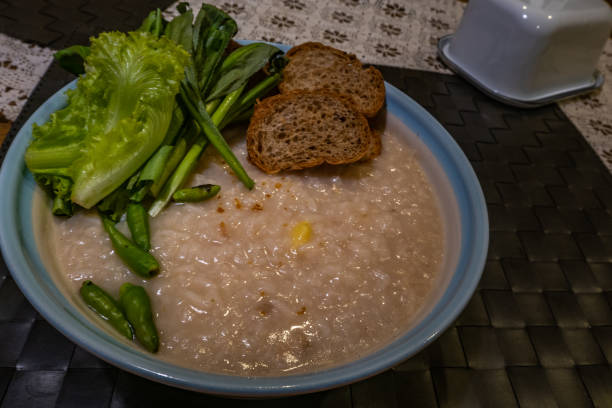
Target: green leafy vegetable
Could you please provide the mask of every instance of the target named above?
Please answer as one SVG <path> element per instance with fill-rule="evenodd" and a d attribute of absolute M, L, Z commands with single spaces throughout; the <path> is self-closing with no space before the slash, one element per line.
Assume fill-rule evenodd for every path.
<path fill-rule="evenodd" d="M 137 31 L 145 32 L 149 32 L 157 37 L 163 32 L 164 22 L 161 16 L 161 9 L 157 9 L 150 12 L 141 25 Z"/>
<path fill-rule="evenodd" d="M 193 20 L 193 12 L 188 8 L 185 12 L 171 20 L 167 25 L 163 35 L 172 40 L 183 47 L 187 51 L 190 53 L 193 51 L 193 28 L 192 24 Z"/>
<path fill-rule="evenodd" d="M 34 126 L 33 140 L 26 153 L 26 163 L 33 174 L 59 175 L 70 178 L 73 183 L 71 201 L 85 208 L 90 208 L 112 192 L 137 171 L 158 148 L 163 141 L 171 121 L 179 84 L 184 75 L 184 68 L 189 58 L 187 53 L 170 40 L 142 32 L 123 33 L 113 32 L 102 34 L 92 42 L 85 66 L 86 75 L 80 78 L 76 89 L 68 92 L 68 106 L 52 115 L 49 121 L 41 126 Z"/>
<path fill-rule="evenodd" d="M 70 194 L 72 186 L 72 183 L 70 179 L 62 176 L 40 174 L 35 176 L 37 182 L 49 195 L 53 197 L 52 212 L 55 215 L 71 216 L 73 213 L 73 206 L 70 200 Z"/>
<path fill-rule="evenodd" d="M 221 10 L 211 5 L 203 4 L 196 18 L 193 33 L 193 52 L 194 63 L 198 70 L 199 79 L 198 83 L 200 91 L 205 94 L 212 81 L 214 72 L 222 57 L 228 44 L 237 31 L 237 24 L 230 16 Z"/>
<path fill-rule="evenodd" d="M 258 98 L 264 97 L 282 80 L 281 73 L 286 61 L 279 49 L 267 44 L 251 44 L 229 52 L 231 39 L 237 32 L 237 24 L 228 14 L 213 6 L 204 4 L 196 16 L 185 2 L 177 6 L 180 15 L 168 22 L 163 19 L 159 9 L 150 12 L 137 31 L 126 34 L 117 32 L 105 33 L 92 40 L 90 47 L 76 46 L 55 53 L 59 63 L 73 73 L 86 73 L 79 79 L 76 89 L 67 92 L 68 106 L 52 115 L 47 123 L 33 128 L 33 139 L 25 155 L 26 163 L 37 181 L 53 198 L 53 214 L 72 216 L 75 204 L 88 208 L 96 206 L 117 253 L 135 273 L 149 278 L 159 272 L 159 264 L 147 251 L 150 247 L 147 215 L 158 215 L 170 200 L 195 201 L 206 199 L 217 193 L 220 187 L 212 185 L 181 189 L 209 145 L 213 145 L 244 185 L 251 190 L 254 184 L 228 145 L 220 131 L 230 123 L 248 119 Z M 121 220 L 125 212 L 134 243 L 118 231 L 113 225 Z"/>
<path fill-rule="evenodd" d="M 232 52 L 223 62 L 217 74 L 218 79 L 207 96 L 206 101 L 215 100 L 228 94 L 246 84 L 250 77 L 265 66 L 272 57 L 282 52 L 278 48 L 264 43 L 253 43 L 248 45 L 241 47 Z"/>
<path fill-rule="evenodd" d="M 84 74 L 84 61 L 91 51 L 88 46 L 75 45 L 59 51 L 54 54 L 54 58 L 58 61 L 59 65 L 66 70 L 76 75 Z"/>
<path fill-rule="evenodd" d="M 103 214 L 114 222 L 119 222 L 127 207 L 130 201 L 129 193 L 129 189 L 125 188 L 118 188 L 97 204 L 97 208 L 100 213 Z"/>

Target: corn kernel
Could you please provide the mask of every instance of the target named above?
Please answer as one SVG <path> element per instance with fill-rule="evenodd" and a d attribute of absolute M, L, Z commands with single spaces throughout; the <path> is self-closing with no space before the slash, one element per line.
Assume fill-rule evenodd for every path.
<path fill-rule="evenodd" d="M 309 222 L 303 221 L 294 226 L 291 233 L 292 237 L 292 247 L 295 249 L 309 242 L 311 238 L 312 232 L 312 228 Z"/>

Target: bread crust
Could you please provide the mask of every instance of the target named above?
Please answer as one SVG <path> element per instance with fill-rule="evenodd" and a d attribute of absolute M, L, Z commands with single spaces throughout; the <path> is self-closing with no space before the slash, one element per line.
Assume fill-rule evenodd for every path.
<path fill-rule="evenodd" d="M 326 163 L 335 165 L 352 163 L 360 160 L 370 153 L 371 144 L 376 136 L 371 131 L 367 120 L 363 114 L 356 110 L 351 100 L 345 96 L 331 92 L 323 91 L 293 91 L 272 96 L 257 102 L 246 134 L 248 158 L 251 162 L 268 174 L 273 174 L 283 170 L 298 170 L 316 166 Z M 356 121 L 355 125 L 364 136 L 355 154 L 345 157 L 313 157 L 310 161 L 285 163 L 281 166 L 273 167 L 265 160 L 265 155 L 257 150 L 259 136 L 266 118 L 275 114 L 275 107 L 285 102 L 291 103 L 307 96 L 326 98 L 332 98 L 341 103 L 349 110 L 355 114 Z"/>
<path fill-rule="evenodd" d="M 356 108 L 369 118 L 374 117 L 383 106 L 385 102 L 385 89 L 384 80 L 379 70 L 371 66 L 367 68 L 363 68 L 362 64 L 354 54 L 350 54 L 332 47 L 316 42 L 306 42 L 290 49 L 286 55 L 289 59 L 289 63 L 284 70 L 284 79 L 279 85 L 279 90 L 283 93 L 299 90 L 311 91 L 320 90 L 330 90 L 348 97 L 353 101 Z M 354 73 L 358 73 L 359 77 L 363 79 L 360 88 L 367 89 L 367 93 L 370 95 L 369 102 L 365 107 L 358 103 L 356 99 L 352 95 L 343 93 L 338 89 L 331 89 L 329 84 L 322 80 L 303 89 L 294 83 L 293 78 L 300 76 L 294 75 L 293 72 L 300 69 L 298 58 L 301 54 L 312 52 L 314 50 L 320 50 L 334 55 L 340 58 Z M 325 71 L 330 69 L 321 68 L 321 72 Z"/>
<path fill-rule="evenodd" d="M 348 64 L 349 63 L 359 68 L 363 67 L 361 63 L 356 56 L 356 55 L 348 53 L 333 47 L 325 45 L 319 42 L 305 42 L 290 49 L 286 54 L 287 57 L 290 58 L 304 51 L 309 51 L 313 49 L 318 49 L 330 52 L 346 59 Z"/>
<path fill-rule="evenodd" d="M 366 154 L 359 160 L 363 162 L 373 159 L 381 154 L 382 149 L 382 145 L 381 134 L 377 130 L 371 129 L 370 134 L 371 134 L 370 143 Z"/>

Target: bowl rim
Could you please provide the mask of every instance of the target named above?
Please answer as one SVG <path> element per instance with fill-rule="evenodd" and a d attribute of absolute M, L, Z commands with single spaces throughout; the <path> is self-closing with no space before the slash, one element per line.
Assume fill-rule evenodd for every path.
<path fill-rule="evenodd" d="M 387 110 L 414 132 L 438 161 L 455 195 L 461 220 L 461 248 L 458 263 L 447 287 L 437 303 L 424 319 L 390 344 L 353 362 L 311 373 L 271 377 L 244 377 L 207 373 L 174 365 L 155 358 L 119 342 L 92 323 L 78 311 L 66 306 L 67 301 L 51 280 L 37 273 L 42 266 L 35 244 L 24 235 L 32 232 L 30 205 L 19 205 L 34 181 L 22 183 L 29 175 L 22 157 L 29 142 L 28 134 L 34 122 L 42 123 L 50 113 L 62 106 L 67 89 L 75 86 L 75 80 L 61 89 L 39 107 L 23 126 L 10 146 L 0 171 L 0 184 L 7 190 L 0 198 L 0 248 L 13 278 L 26 297 L 45 319 L 72 341 L 102 359 L 124 370 L 164 384 L 200 392 L 241 397 L 255 397 L 288 396 L 333 388 L 372 376 L 412 356 L 428 345 L 453 323 L 474 293 L 481 276 L 486 260 L 489 233 L 487 209 L 481 187 L 469 161 L 449 133 L 426 110 L 397 88 L 387 83 Z"/>

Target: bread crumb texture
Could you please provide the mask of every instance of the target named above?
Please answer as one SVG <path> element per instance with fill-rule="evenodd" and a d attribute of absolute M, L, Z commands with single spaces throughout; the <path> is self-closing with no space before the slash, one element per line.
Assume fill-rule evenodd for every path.
<path fill-rule="evenodd" d="M 385 103 L 385 87 L 382 75 L 375 67 L 364 68 L 355 55 L 315 42 L 308 42 L 290 49 L 287 54 L 289 61 L 283 72 L 283 81 L 279 86 L 280 92 L 285 93 L 300 90 L 312 91 L 323 90 L 340 94 L 348 97 L 359 111 L 370 118 L 375 116 Z"/>
<path fill-rule="evenodd" d="M 351 163 L 359 160 L 370 154 L 375 142 L 373 138 L 380 136 L 371 132 L 366 118 L 354 108 L 350 101 L 343 97 L 331 93 L 296 91 L 267 98 L 257 105 L 247 132 L 247 148 L 250 161 L 266 172 L 271 174 L 284 170 L 296 170 L 316 166 L 324 163 L 335 164 Z"/>

